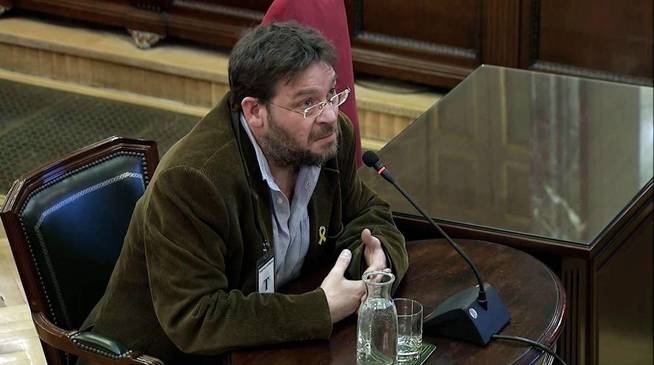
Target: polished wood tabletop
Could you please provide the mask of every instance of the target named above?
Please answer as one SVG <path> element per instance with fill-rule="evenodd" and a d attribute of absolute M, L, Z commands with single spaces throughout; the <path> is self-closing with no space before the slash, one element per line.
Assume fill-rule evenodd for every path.
<path fill-rule="evenodd" d="M 485 65 L 479 68 L 411 124 L 379 152 L 379 156 L 398 181 L 422 206 L 427 213 L 445 223 L 457 226 L 491 227 L 503 232 L 552 240 L 580 252 L 595 248 L 598 238 L 623 210 L 651 184 L 654 174 L 652 129 L 654 128 L 652 87 L 622 84 Z M 405 198 L 371 169 L 361 168 L 359 173 L 363 181 L 389 203 L 395 215 L 418 215 Z"/>
<path fill-rule="evenodd" d="M 526 337 L 540 342 L 552 348 L 561 331 L 566 311 L 566 298 L 559 280 L 544 264 L 524 252 L 505 246 L 477 240 L 457 240 L 460 245 L 477 265 L 484 281 L 495 287 L 509 310 L 511 322 L 500 334 Z M 443 239 L 407 242 L 411 267 L 394 297 L 408 297 L 423 303 L 426 314 L 445 299 L 461 290 L 476 285 L 474 277 L 464 262 Z M 335 325 L 330 340 L 295 343 L 248 351 L 239 351 L 232 354 L 232 364 L 356 364 L 356 317 L 354 315 Z M 425 336 L 424 341 L 436 344 L 436 350 L 425 364 L 532 364 L 542 355 L 536 350 L 516 343 L 494 342 L 484 347 L 438 337 Z M 321 278 L 317 276 L 303 280 L 300 285 L 289 291 L 294 292 L 306 290 L 319 285 Z"/>

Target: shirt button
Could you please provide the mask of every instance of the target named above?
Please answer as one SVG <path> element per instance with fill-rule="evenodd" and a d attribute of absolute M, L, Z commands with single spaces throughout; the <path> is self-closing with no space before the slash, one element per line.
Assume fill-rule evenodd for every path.
<path fill-rule="evenodd" d="M 281 205 L 283 202 L 282 198 L 280 196 L 279 198 L 278 196 L 277 203 Z"/>

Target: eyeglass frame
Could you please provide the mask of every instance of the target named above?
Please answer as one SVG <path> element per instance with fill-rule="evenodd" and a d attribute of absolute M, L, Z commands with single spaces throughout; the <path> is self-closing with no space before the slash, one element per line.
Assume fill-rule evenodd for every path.
<path fill-rule="evenodd" d="M 348 98 L 351 91 L 350 88 L 346 88 L 340 92 L 335 94 L 328 100 L 324 100 L 320 102 L 310 106 L 301 111 L 290 108 L 268 101 L 272 105 L 279 107 L 285 110 L 293 112 L 303 116 L 304 119 L 307 119 L 307 114 L 314 108 L 318 108 L 319 112 L 314 118 L 320 116 L 324 109 L 327 104 L 338 107 L 346 102 Z M 338 104 L 335 104 L 334 99 L 338 97 L 345 92 L 344 100 Z"/>

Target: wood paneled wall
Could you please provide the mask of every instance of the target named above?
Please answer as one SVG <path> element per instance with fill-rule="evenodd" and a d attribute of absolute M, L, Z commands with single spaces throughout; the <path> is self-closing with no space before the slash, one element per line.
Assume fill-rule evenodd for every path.
<path fill-rule="evenodd" d="M 346 6 L 353 48 L 353 61 L 357 72 L 377 75 L 447 88 L 453 87 L 482 63 L 640 84 L 651 85 L 653 78 L 652 0 L 632 0 L 627 3 L 619 0 L 430 0 L 344 0 Z M 0 0 L 1 6 L 21 8 L 155 33 L 181 39 L 228 48 L 232 46 L 244 30 L 259 23 L 271 0 L 122 0 Z"/>
<path fill-rule="evenodd" d="M 534 2 L 538 5 L 524 10 L 530 29 L 523 32 L 528 36 L 522 52 L 520 67 L 543 71 L 564 73 L 631 83 L 652 85 L 653 63 L 653 13 L 652 0 L 632 0 L 628 2 L 612 0 L 549 0 Z"/>
<path fill-rule="evenodd" d="M 353 56 L 356 70 L 445 87 L 452 87 L 480 64 L 490 64 L 642 84 L 652 84 L 652 17 L 652 0 L 634 0 L 627 4 L 617 0 L 452 0 L 430 1 L 374 0 L 346 0 L 353 46 Z"/>

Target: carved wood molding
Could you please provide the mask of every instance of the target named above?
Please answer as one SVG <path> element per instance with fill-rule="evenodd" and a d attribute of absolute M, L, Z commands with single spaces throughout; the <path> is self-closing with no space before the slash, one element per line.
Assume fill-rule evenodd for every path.
<path fill-rule="evenodd" d="M 82 20 L 126 28 L 130 28 L 154 33 L 164 36 L 166 33 L 166 27 L 164 19 L 161 14 L 148 10 L 138 9 L 127 3 L 123 3 L 94 0 L 24 0 L 19 3 L 21 8 L 57 15 L 69 18 Z"/>
<path fill-rule="evenodd" d="M 589 287 L 589 266 L 586 261 L 578 259 L 564 258 L 562 263 L 561 280 L 566 291 L 568 307 L 568 314 L 563 327 L 563 333 L 559 339 L 558 346 L 561 356 L 568 364 L 585 364 L 587 359 L 587 355 L 584 347 L 578 345 L 589 340 L 588 335 L 588 319 L 589 313 L 588 309 Z"/>
<path fill-rule="evenodd" d="M 539 71 L 563 74 L 574 76 L 589 78 L 600 79 L 610 81 L 648 86 L 653 86 L 653 80 L 649 78 L 636 77 L 623 74 L 614 73 L 598 70 L 596 70 L 569 65 L 545 61 L 538 60 L 529 67 L 529 69 Z"/>
<path fill-rule="evenodd" d="M 209 14 L 214 14 L 252 21 L 256 22 L 258 24 L 263 19 L 264 13 L 259 11 L 251 10 L 242 8 L 238 8 L 217 4 L 210 4 L 206 2 L 189 0 L 173 0 L 171 9 L 184 9 Z"/>
<path fill-rule="evenodd" d="M 394 48 L 398 50 L 407 50 L 414 51 L 426 54 L 446 56 L 457 58 L 466 59 L 474 62 L 478 57 L 477 50 L 437 44 L 406 38 L 389 36 L 381 34 L 377 34 L 363 31 L 365 32 L 359 32 L 353 40 L 353 44 L 361 45 L 381 46 L 387 48 Z"/>
<path fill-rule="evenodd" d="M 191 39 L 191 40 L 204 39 L 204 43 L 231 48 L 240 37 L 242 33 L 246 31 L 249 27 L 245 25 L 229 22 L 220 23 L 207 19 L 198 19 L 193 17 L 183 16 L 176 16 L 168 18 L 168 28 L 170 32 L 175 34 L 178 38 Z"/>
<path fill-rule="evenodd" d="M 80 19 L 85 19 L 89 15 L 102 14 L 102 17 L 108 19 L 110 24 L 121 25 L 121 21 L 127 7 L 123 4 L 99 1 L 95 0 L 86 1 L 82 0 L 61 0 L 57 1 L 47 0 L 25 0 L 20 2 L 20 7 L 44 12 L 52 14 L 63 15 L 69 17 Z"/>
<path fill-rule="evenodd" d="M 391 74 L 395 75 L 398 79 L 402 79 L 416 82 L 449 87 L 453 87 L 461 81 L 470 73 L 474 70 L 474 67 L 457 66 L 447 62 L 423 60 L 413 57 L 407 57 L 386 52 L 378 51 L 357 47 L 352 47 L 352 54 L 355 70 L 374 74 L 387 75 Z"/>
<path fill-rule="evenodd" d="M 172 2 L 172 0 L 130 0 L 129 3 L 134 7 L 140 9 L 156 12 L 160 12 L 165 11 Z"/>

